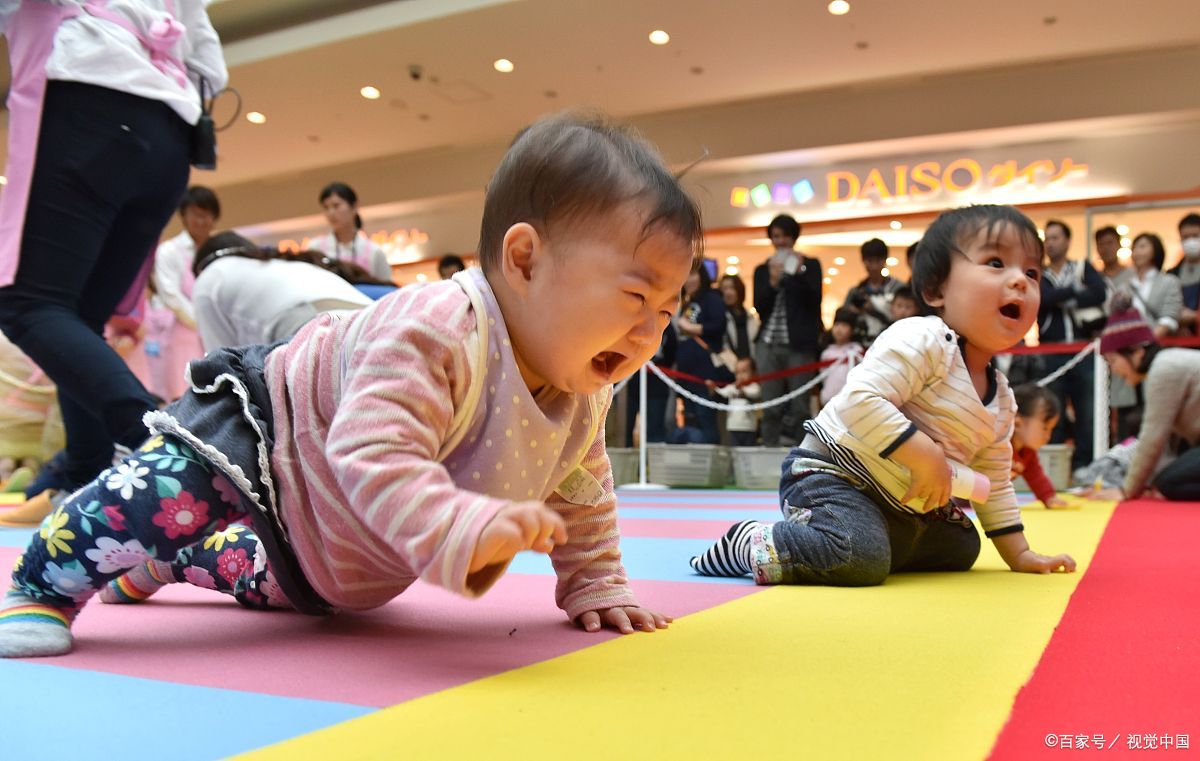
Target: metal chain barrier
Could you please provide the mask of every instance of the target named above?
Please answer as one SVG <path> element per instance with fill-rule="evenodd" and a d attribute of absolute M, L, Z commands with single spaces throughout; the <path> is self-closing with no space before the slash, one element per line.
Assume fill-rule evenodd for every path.
<path fill-rule="evenodd" d="M 820 371 L 811 381 L 796 389 L 782 396 L 766 401 L 735 407 L 740 411 L 756 411 L 786 403 L 797 397 L 807 393 L 822 382 L 833 369 L 841 365 L 850 363 L 849 358 L 841 358 L 833 364 Z M 735 409 L 733 405 L 715 402 L 698 396 L 679 385 L 652 362 L 647 362 L 646 366 L 667 386 L 681 396 L 703 406 L 713 409 L 727 411 Z"/>

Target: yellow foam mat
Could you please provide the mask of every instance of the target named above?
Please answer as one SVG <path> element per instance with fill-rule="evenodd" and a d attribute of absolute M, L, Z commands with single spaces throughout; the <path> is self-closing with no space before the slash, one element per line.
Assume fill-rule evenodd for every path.
<path fill-rule="evenodd" d="M 973 572 L 962 574 L 901 574 L 874 588 L 776 587 L 678 620 L 668 632 L 630 636 L 411 701 L 243 756 L 250 759 L 505 758 L 609 758 L 627 756 L 658 758 L 791 758 L 984 759 L 1009 715 L 1017 691 L 1030 677 L 1099 541 L 1115 505 L 1090 502 L 1079 511 L 1024 510 L 1025 531 L 1034 549 L 1045 553 L 1070 552 L 1079 563 L 1080 573 L 1043 576 L 1011 573 L 988 542 Z"/>

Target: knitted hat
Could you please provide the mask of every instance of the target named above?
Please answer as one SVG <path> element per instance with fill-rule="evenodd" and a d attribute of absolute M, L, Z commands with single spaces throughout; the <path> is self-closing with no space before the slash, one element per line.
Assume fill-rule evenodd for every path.
<path fill-rule="evenodd" d="M 1109 316 L 1100 338 L 1100 353 L 1118 352 L 1123 349 L 1149 344 L 1156 342 L 1156 338 L 1151 328 L 1139 312 L 1133 309 L 1118 310 Z"/>

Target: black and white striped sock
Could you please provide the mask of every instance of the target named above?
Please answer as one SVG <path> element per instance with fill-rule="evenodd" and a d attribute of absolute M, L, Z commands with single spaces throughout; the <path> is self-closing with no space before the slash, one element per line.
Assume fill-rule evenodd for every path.
<path fill-rule="evenodd" d="M 735 577 L 751 573 L 750 538 L 753 532 L 765 524 L 758 521 L 748 520 L 734 525 L 706 551 L 702 555 L 691 558 L 690 563 L 693 569 L 701 575 Z"/>

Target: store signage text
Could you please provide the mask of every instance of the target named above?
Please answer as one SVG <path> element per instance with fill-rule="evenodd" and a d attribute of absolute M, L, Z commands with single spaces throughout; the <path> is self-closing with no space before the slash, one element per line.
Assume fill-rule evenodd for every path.
<path fill-rule="evenodd" d="M 1071 157 L 1059 160 L 1041 159 L 1022 164 L 1013 159 L 988 165 L 972 158 L 960 158 L 947 163 L 934 161 L 895 165 L 889 169 L 871 168 L 863 173 L 845 170 L 833 170 L 826 173 L 823 185 L 826 206 L 852 203 L 891 202 L 899 200 L 923 200 L 942 194 L 967 194 L 1060 183 L 1070 178 L 1087 176 L 1089 165 L 1076 163 Z M 731 189 L 730 205 L 735 208 L 798 205 L 806 205 L 818 197 L 812 182 L 806 178 L 792 183 L 759 184 L 752 187 L 736 186 Z"/>
<path fill-rule="evenodd" d="M 394 251 L 402 251 L 411 246 L 420 245 L 429 242 L 429 233 L 417 228 L 405 229 L 401 228 L 392 231 L 382 230 L 371 233 L 368 237 L 387 252 Z M 298 241 L 294 239 L 285 239 L 278 242 L 279 249 L 283 251 L 294 251 L 309 250 L 316 237 L 305 236 Z"/>

